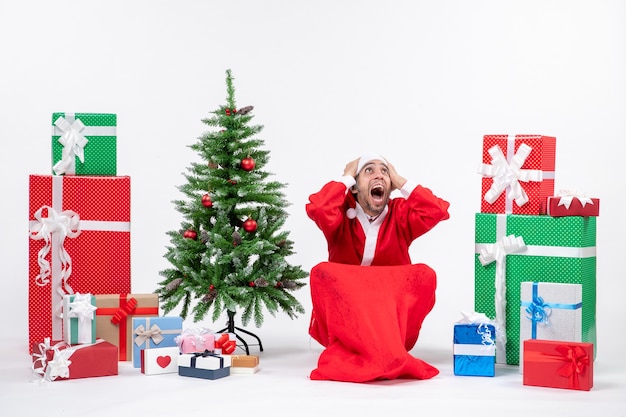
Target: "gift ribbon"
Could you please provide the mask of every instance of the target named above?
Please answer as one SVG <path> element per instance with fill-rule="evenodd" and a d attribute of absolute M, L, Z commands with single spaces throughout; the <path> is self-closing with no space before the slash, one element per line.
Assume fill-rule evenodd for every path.
<path fill-rule="evenodd" d="M 560 198 L 557 206 L 564 206 L 568 210 L 574 198 L 578 199 L 583 207 L 587 204 L 594 204 L 592 199 L 586 196 L 582 193 L 574 190 L 560 190 L 558 195 Z"/>
<path fill-rule="evenodd" d="M 212 357 L 214 357 L 218 359 L 220 364 L 218 368 L 223 368 L 224 366 L 224 359 L 221 355 L 213 353 L 208 351 L 203 351 L 205 352 L 191 354 L 190 359 L 190 367 L 192 368 L 196 368 L 196 362 L 197 358 Z"/>
<path fill-rule="evenodd" d="M 526 318 L 530 320 L 532 324 L 531 333 L 531 339 L 537 339 L 537 326 L 539 322 L 549 326 L 549 316 L 551 315 L 552 309 L 560 309 L 575 310 L 582 307 L 582 302 L 574 304 L 558 303 L 546 303 L 542 297 L 538 295 L 538 283 L 533 281 L 532 288 L 532 301 L 521 301 L 521 306 L 526 308 L 525 310 L 527 314 Z"/>
<path fill-rule="evenodd" d="M 498 356 L 498 362 L 506 361 L 506 328 L 506 256 L 509 254 L 519 252 L 525 248 L 525 244 L 523 238 L 518 236 L 511 235 L 500 238 L 493 244 L 487 244 L 482 246 L 479 251 L 479 260 L 484 267 L 495 261 L 496 266 L 495 283 L 495 321 L 498 328 L 501 329 L 497 342 L 497 347 L 496 352 Z"/>
<path fill-rule="evenodd" d="M 503 330 L 498 334 L 503 333 L 503 345 L 497 344 L 496 354 L 498 363 L 506 363 L 505 357 L 506 349 L 506 318 L 505 314 L 506 300 L 506 267 L 505 262 L 506 256 L 513 253 L 504 253 L 504 259 L 501 263 L 496 258 L 496 271 L 495 280 L 496 292 L 494 302 L 496 314 L 496 328 Z M 579 258 L 590 258 L 596 256 L 596 247 L 566 247 L 535 245 L 525 245 L 519 250 L 514 252 L 516 255 L 550 257 Z M 507 225 L 507 214 L 496 214 L 496 243 L 506 236 Z M 489 253 L 495 251 L 494 244 L 478 243 L 475 246 L 475 252 L 486 261 L 490 259 Z M 489 265 L 481 260 L 481 264 L 485 266 Z M 502 255 L 503 250 L 498 251 Z M 485 252 L 485 256 L 481 255 Z"/>
<path fill-rule="evenodd" d="M 86 128 L 80 119 L 75 119 L 74 113 L 66 113 L 66 119 L 61 116 L 53 123 L 57 129 L 53 128 L 53 135 L 56 136 L 57 130 L 61 130 L 61 135 L 58 141 L 63 147 L 61 160 L 53 166 L 53 170 L 56 175 L 71 174 L 75 174 L 75 159 L 77 158 L 84 164 L 84 148 L 88 142 L 82 132 Z"/>
<path fill-rule="evenodd" d="M 524 353 L 525 361 L 544 363 L 554 363 L 556 362 L 564 364 L 557 371 L 560 377 L 568 378 L 569 388 L 580 389 L 579 376 L 584 373 L 586 369 L 590 364 L 590 358 L 581 346 L 563 344 L 555 347 L 556 354 L 531 350 L 526 350 Z"/>
<path fill-rule="evenodd" d="M 510 135 L 507 140 L 507 158 L 498 144 L 490 148 L 488 152 L 492 158 L 491 164 L 481 164 L 477 172 L 487 178 L 493 178 L 493 183 L 489 190 L 485 193 L 484 200 L 491 204 L 495 202 L 502 193 L 506 191 L 505 208 L 505 213 L 512 213 L 512 201 L 514 200 L 518 206 L 522 206 L 527 203 L 529 199 L 520 182 L 540 182 L 551 175 L 546 175 L 540 170 L 520 169 L 532 151 L 532 147 L 524 143 L 519 146 L 517 152 L 514 153 L 515 143 L 515 135 Z"/>
<path fill-rule="evenodd" d="M 68 303 L 69 311 L 66 312 L 67 316 L 66 330 L 66 342 L 70 343 L 74 340 L 78 343 L 91 343 L 93 336 L 93 327 L 94 313 L 97 309 L 92 303 L 92 295 L 76 293 L 72 296 L 72 300 Z"/>
<path fill-rule="evenodd" d="M 59 340 L 63 338 L 62 327 L 62 303 L 64 294 L 73 294 L 73 290 L 68 283 L 72 270 L 72 260 L 63 245 L 66 237 L 75 238 L 83 231 L 101 231 L 130 232 L 130 222 L 81 220 L 78 214 L 70 210 L 63 211 L 63 176 L 52 176 L 52 206 L 42 206 L 34 215 L 35 220 L 30 221 L 29 228 L 30 238 L 34 240 L 44 240 L 44 247 L 38 252 L 38 262 L 41 272 L 34 278 L 37 285 L 44 286 L 50 283 L 53 289 L 52 294 L 52 340 Z M 51 252 L 51 263 L 46 260 L 47 254 Z M 48 217 L 43 217 L 43 211 L 47 211 Z"/>

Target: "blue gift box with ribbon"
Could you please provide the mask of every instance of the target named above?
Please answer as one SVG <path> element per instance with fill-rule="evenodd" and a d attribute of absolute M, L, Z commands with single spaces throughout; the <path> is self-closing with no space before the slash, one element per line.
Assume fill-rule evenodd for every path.
<path fill-rule="evenodd" d="M 482 376 L 491 377 L 495 376 L 495 344 L 496 330 L 494 325 L 490 323 L 455 323 L 454 328 L 453 348 L 454 362 L 454 375 L 461 376 Z"/>
<path fill-rule="evenodd" d="M 213 380 L 222 378 L 230 375 L 231 361 L 230 357 L 206 351 L 202 353 L 192 353 L 179 355 L 178 360 L 178 372 L 180 376 L 194 377 Z"/>
<path fill-rule="evenodd" d="M 582 285 L 578 284 L 543 282 L 520 282 L 520 301 L 520 372 L 523 372 L 523 341 L 531 339 L 578 342 L 582 342 L 582 318 L 583 314 L 582 291 Z"/>
<path fill-rule="evenodd" d="M 182 333 L 183 319 L 177 316 L 168 316 L 164 317 L 133 317 L 132 323 L 133 333 L 133 368 L 141 368 L 141 350 L 153 348 L 157 347 L 161 348 L 166 347 L 177 347 L 176 338 Z"/>

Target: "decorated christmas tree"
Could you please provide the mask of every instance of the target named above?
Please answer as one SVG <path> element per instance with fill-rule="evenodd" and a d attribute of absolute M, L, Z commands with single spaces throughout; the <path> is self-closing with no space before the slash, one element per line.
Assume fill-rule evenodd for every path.
<path fill-rule="evenodd" d="M 244 326 L 252 320 L 258 328 L 263 324 L 265 310 L 275 317 L 276 312 L 284 312 L 292 319 L 305 310 L 292 293 L 305 285 L 303 281 L 309 275 L 301 267 L 291 265 L 287 258 L 295 252 L 287 231 L 281 230 L 288 216 L 285 208 L 289 205 L 282 191 L 286 184 L 269 180 L 271 174 L 264 169 L 269 159 L 269 152 L 263 149 L 264 141 L 257 136 L 264 127 L 252 124 L 252 106 L 237 108 L 231 71 L 227 69 L 226 74 L 227 102 L 201 121 L 210 127 L 190 148 L 197 151 L 203 162 L 192 162 L 184 175 L 187 182 L 177 188 L 186 198 L 173 201 L 176 209 L 183 217 L 180 231 L 169 231 L 170 243 L 164 256 L 172 265 L 159 273 L 163 278 L 156 291 L 160 297 L 165 315 L 180 305 L 183 319 L 191 314 L 195 323 L 212 313 L 211 318 L 214 323 L 224 311 L 228 313 L 230 330 L 233 331 L 233 317 L 237 311 Z"/>

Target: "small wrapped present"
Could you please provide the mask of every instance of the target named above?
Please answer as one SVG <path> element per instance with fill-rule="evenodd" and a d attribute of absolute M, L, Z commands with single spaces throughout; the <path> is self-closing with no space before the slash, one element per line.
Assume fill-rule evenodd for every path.
<path fill-rule="evenodd" d="M 94 344 L 84 344 L 73 346 L 61 341 L 52 341 L 47 337 L 42 343 L 32 345 L 33 370 L 38 379 L 45 381 L 50 381 L 118 375 L 117 346 L 98 338 Z"/>
<path fill-rule="evenodd" d="M 495 374 L 496 331 L 495 323 L 483 314 L 478 313 L 474 313 L 470 315 L 464 314 L 464 318 L 454 324 L 453 342 L 454 374 L 458 376 L 482 376 L 493 377 Z"/>
<path fill-rule="evenodd" d="M 528 339 L 556 340 L 578 342 L 582 342 L 582 284 L 576 284 L 538 282 L 521 282 L 520 320 L 520 343 Z M 523 373 L 523 348 L 520 344 L 520 373 Z"/>
<path fill-rule="evenodd" d="M 254 374 L 260 370 L 259 363 L 260 359 L 258 355 L 229 355 L 230 359 L 231 367 L 230 374 Z M 222 356 L 228 356 L 227 354 Z"/>
<path fill-rule="evenodd" d="M 132 358 L 133 346 L 133 332 L 132 319 L 134 316 L 149 317 L 157 317 L 159 314 L 159 300 L 158 295 L 153 293 L 145 294 L 96 294 L 96 334 L 98 338 L 102 338 L 119 347 L 119 361 L 130 361 Z"/>
<path fill-rule="evenodd" d="M 590 391 L 593 386 L 593 353 L 594 347 L 592 343 L 580 343 L 564 341 L 553 341 L 528 339 L 523 343 L 524 357 L 523 385 Z"/>
<path fill-rule="evenodd" d="M 599 216 L 600 200 L 597 198 L 590 198 L 579 192 L 568 190 L 561 190 L 557 196 L 548 197 L 547 208 L 547 214 L 554 217 L 573 216 Z"/>
<path fill-rule="evenodd" d="M 211 351 L 215 350 L 215 334 L 212 330 L 204 328 L 187 328 L 178 336 L 176 336 L 175 341 L 179 348 L 181 353 L 200 353 L 206 350 Z"/>
<path fill-rule="evenodd" d="M 232 333 L 224 333 L 215 339 L 215 350 L 214 348 L 215 353 L 222 354 L 226 355 L 231 354 L 235 351 L 236 347 L 236 335 Z"/>
<path fill-rule="evenodd" d="M 71 295 L 64 295 L 63 302 L 63 339 L 66 343 L 71 344 L 96 343 L 96 324 L 95 315 L 96 307 L 95 296 L 88 294 L 83 294 L 78 293 Z"/>
<path fill-rule="evenodd" d="M 230 375 L 231 365 L 229 357 L 206 351 L 202 353 L 182 354 L 178 355 L 178 369 L 179 375 L 213 380 L 225 377 Z"/>
<path fill-rule="evenodd" d="M 164 347 L 160 348 L 145 349 L 141 350 L 141 373 L 148 375 L 153 375 L 171 373 L 178 373 L 178 361 L 179 351 L 178 347 Z"/>
<path fill-rule="evenodd" d="M 117 139 L 116 132 L 117 118 L 116 114 L 86 113 L 61 113 L 52 114 L 52 170 L 55 175 L 99 175 L 116 176 Z"/>
<path fill-rule="evenodd" d="M 28 307 L 29 349 L 46 337 L 56 340 L 63 340 L 62 321 L 63 295 L 76 293 L 105 294 L 130 293 L 130 177 L 29 175 L 29 303 Z"/>
<path fill-rule="evenodd" d="M 482 186 L 481 213 L 524 214 L 534 215 L 545 214 L 546 210 L 547 197 L 554 195 L 556 138 L 542 135 L 484 135 L 483 140 L 483 161 L 477 172 L 482 175 Z"/>
<path fill-rule="evenodd" d="M 133 317 L 132 321 L 133 335 L 133 365 L 136 369 L 141 367 L 141 350 L 153 348 L 157 347 L 161 348 L 166 347 L 178 347 L 175 341 L 176 336 L 181 335 L 183 324 L 183 318 L 176 316 L 169 316 L 167 317 Z"/>

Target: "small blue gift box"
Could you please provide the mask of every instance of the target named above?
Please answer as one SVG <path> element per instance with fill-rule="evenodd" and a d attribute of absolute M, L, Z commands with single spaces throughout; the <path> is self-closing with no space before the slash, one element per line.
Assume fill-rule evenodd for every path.
<path fill-rule="evenodd" d="M 454 324 L 453 350 L 454 360 L 454 375 L 461 376 L 482 376 L 493 377 L 495 374 L 495 325 L 486 323 L 478 323 L 460 324 Z"/>
<path fill-rule="evenodd" d="M 132 323 L 133 335 L 133 364 L 134 368 L 141 368 L 141 350 L 150 348 L 177 347 L 175 338 L 182 333 L 183 321 L 182 317 L 173 316 L 168 317 L 133 317 Z"/>
<path fill-rule="evenodd" d="M 204 351 L 204 353 L 192 353 L 179 355 L 178 360 L 178 372 L 180 376 L 194 377 L 213 380 L 225 377 L 230 375 L 231 361 L 230 357 Z"/>

